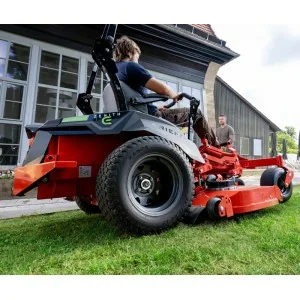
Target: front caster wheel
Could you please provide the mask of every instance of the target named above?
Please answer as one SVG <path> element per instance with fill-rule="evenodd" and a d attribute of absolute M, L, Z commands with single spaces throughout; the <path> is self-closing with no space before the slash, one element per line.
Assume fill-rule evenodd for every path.
<path fill-rule="evenodd" d="M 222 199 L 215 197 L 213 198 L 212 198 L 207 202 L 206 207 L 208 215 L 212 220 L 220 220 L 221 218 L 221 216 L 219 214 L 219 205 Z"/>
<path fill-rule="evenodd" d="M 271 168 L 267 169 L 262 173 L 260 181 L 260 185 L 263 186 L 272 186 L 276 185 L 278 186 L 280 190 L 282 195 L 282 199 L 281 203 L 287 202 L 291 197 L 292 195 L 293 190 L 293 186 L 292 181 L 288 187 L 285 186 L 284 182 L 286 177 L 286 173 L 284 169 L 277 167 L 275 168 Z"/>

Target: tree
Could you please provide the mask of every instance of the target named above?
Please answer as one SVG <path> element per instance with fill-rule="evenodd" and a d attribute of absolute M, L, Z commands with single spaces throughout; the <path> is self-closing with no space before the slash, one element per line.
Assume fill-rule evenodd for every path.
<path fill-rule="evenodd" d="M 298 149 L 296 141 L 292 137 L 292 136 L 285 131 L 283 132 L 277 132 L 277 150 L 282 153 L 282 142 L 284 138 L 286 141 L 287 149 L 287 153 L 294 154 L 296 154 Z M 296 136 L 296 131 L 295 134 Z"/>
<path fill-rule="evenodd" d="M 292 126 L 285 126 L 285 128 L 284 133 L 289 134 L 287 135 L 291 136 L 292 139 L 296 139 L 296 129 Z"/>

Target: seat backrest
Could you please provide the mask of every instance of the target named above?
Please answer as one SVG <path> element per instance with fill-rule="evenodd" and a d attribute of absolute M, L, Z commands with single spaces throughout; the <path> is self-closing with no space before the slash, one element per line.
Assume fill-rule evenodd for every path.
<path fill-rule="evenodd" d="M 124 82 L 120 81 L 121 86 L 128 106 L 129 111 L 130 110 L 136 110 L 144 113 L 148 113 L 148 109 L 146 104 L 140 105 L 136 105 L 132 106 L 129 101 L 134 98 L 140 98 L 143 96 L 131 88 L 126 84 Z M 105 113 L 118 111 L 118 106 L 112 88 L 110 84 L 109 84 L 104 88 L 103 93 L 103 112 Z"/>
<path fill-rule="evenodd" d="M 112 89 L 110 84 L 107 84 L 103 91 L 103 112 L 106 113 L 110 112 L 114 112 L 118 111 L 118 108 L 116 100 Z"/>

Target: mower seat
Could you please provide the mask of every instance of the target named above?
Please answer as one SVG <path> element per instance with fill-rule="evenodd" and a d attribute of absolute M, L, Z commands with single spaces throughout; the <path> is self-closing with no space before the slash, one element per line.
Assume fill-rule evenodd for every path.
<path fill-rule="evenodd" d="M 133 107 L 131 104 L 131 99 L 137 98 L 141 98 L 142 96 L 138 92 L 131 88 L 125 83 L 121 81 L 120 82 L 128 107 L 128 109 L 138 111 L 149 114 L 148 113 L 148 109 L 146 104 L 134 105 Z M 116 99 L 111 86 L 110 84 L 107 84 L 103 91 L 103 112 L 105 113 L 118 111 L 118 107 Z"/>

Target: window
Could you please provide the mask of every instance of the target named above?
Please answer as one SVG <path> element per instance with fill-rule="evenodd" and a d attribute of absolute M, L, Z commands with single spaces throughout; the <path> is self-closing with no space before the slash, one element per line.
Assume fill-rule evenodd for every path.
<path fill-rule="evenodd" d="M 176 92 L 178 92 L 178 84 L 174 82 L 170 81 L 167 81 L 159 79 L 162 82 L 169 86 Z M 158 107 L 166 105 L 172 102 L 171 98 L 170 100 L 163 102 L 165 101 L 161 101 L 153 103 L 154 105 Z M 174 109 L 177 106 L 173 106 Z"/>
<path fill-rule="evenodd" d="M 254 156 L 261 156 L 262 154 L 262 140 L 260 139 L 254 139 L 253 144 L 253 152 Z"/>
<path fill-rule="evenodd" d="M 194 88 L 187 86 L 183 85 L 182 88 L 182 92 L 192 96 L 201 101 L 202 99 L 202 91 L 200 89 Z M 183 106 L 181 107 L 189 107 L 190 105 L 190 101 L 188 99 L 184 98 L 180 104 Z"/>
<path fill-rule="evenodd" d="M 79 60 L 75 58 L 70 57 L 42 50 L 41 54 L 40 67 L 38 85 L 36 104 L 35 121 L 37 123 L 43 123 L 47 120 L 58 118 L 62 118 L 74 116 L 76 115 L 76 107 L 78 84 Z"/>
<path fill-rule="evenodd" d="M 28 77 L 30 54 L 30 47 L 23 45 L 2 40 L 0 40 L 0 165 L 15 165 L 18 163 L 19 147 L 22 124 L 22 115 L 23 105 Z"/>
<path fill-rule="evenodd" d="M 11 124 L 1 124 L 0 122 L 0 165 L 16 165 L 18 160 L 19 144 L 20 139 L 21 125 Z"/>
<path fill-rule="evenodd" d="M 24 85 L 19 83 L 21 81 L 26 82 L 28 77 L 28 70 L 30 51 L 29 47 L 14 43 L 11 43 L 0 39 L 0 110 L 0 118 L 18 120 L 22 120 L 22 107 L 24 96 Z"/>
<path fill-rule="evenodd" d="M 0 41 L 0 77 L 4 77 L 3 78 L 23 81 L 27 81 L 28 73 L 28 69 L 30 53 L 30 48 L 26 46 L 1 40 Z"/>
<path fill-rule="evenodd" d="M 106 76 L 100 71 L 99 70 L 95 78 L 94 85 L 92 90 L 92 94 L 93 98 L 91 102 L 91 106 L 94 112 L 98 112 L 99 113 L 103 111 L 102 98 L 102 93 L 105 87 L 108 83 L 109 82 Z M 87 73 L 86 86 L 88 85 L 90 77 L 94 64 L 95 63 L 89 62 L 88 61 Z"/>
<path fill-rule="evenodd" d="M 161 81 L 171 87 L 174 91 L 179 92 L 183 92 L 193 96 L 197 99 L 200 100 L 200 107 L 199 107 L 203 112 L 204 106 L 202 96 L 202 86 L 201 84 L 185 80 L 175 77 L 155 72 L 150 70 L 150 73 L 157 79 Z M 172 107 L 172 108 L 176 108 L 189 107 L 190 105 L 190 101 L 185 98 Z M 154 105 L 159 106 L 163 106 L 173 101 L 171 100 L 164 102 L 159 102 L 153 103 Z"/>
<path fill-rule="evenodd" d="M 243 155 L 249 155 L 249 138 L 247 138 L 241 137 L 240 140 L 240 154 Z"/>

